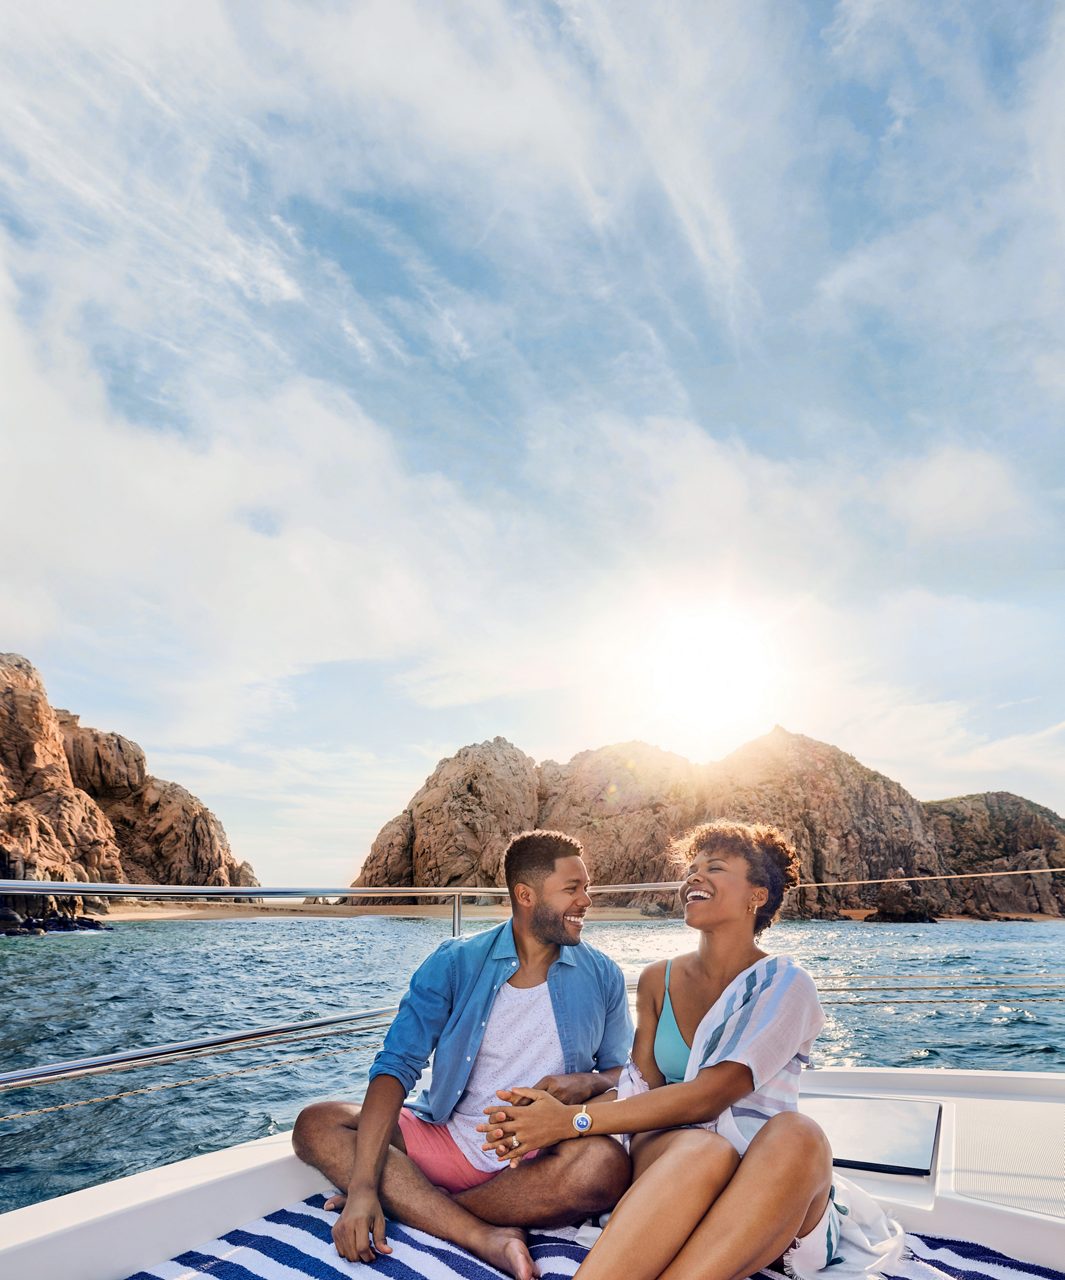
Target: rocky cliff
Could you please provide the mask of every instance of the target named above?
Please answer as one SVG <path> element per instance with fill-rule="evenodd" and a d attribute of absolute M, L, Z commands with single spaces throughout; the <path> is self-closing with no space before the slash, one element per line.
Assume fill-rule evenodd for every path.
<path fill-rule="evenodd" d="M 187 884 L 252 887 L 258 883 L 249 864 L 235 862 L 220 822 L 201 802 L 181 787 L 149 776 L 142 748 L 122 736 L 80 726 L 77 716 L 51 707 L 39 674 L 26 659 L 14 654 L 0 654 L 0 878 L 64 881 Z"/>
<path fill-rule="evenodd" d="M 1010 793 L 992 792 L 924 804 L 932 835 L 953 872 L 1008 871 L 1065 867 L 1065 820 L 1050 810 Z M 966 914 L 1043 912 L 1049 914 L 1065 914 L 1065 875 L 1012 875 L 954 881 L 951 900 Z"/>
<path fill-rule="evenodd" d="M 708 768 L 707 815 L 770 822 L 787 832 L 802 857 L 802 880 L 815 883 L 876 879 L 897 875 L 935 875 L 951 871 L 932 835 L 924 806 L 898 784 L 835 747 L 777 728 Z M 791 910 L 820 916 L 875 902 L 879 889 L 843 886 L 806 890 L 795 895 Z M 939 911 L 952 910 L 949 882 L 932 881 L 922 891 Z"/>
<path fill-rule="evenodd" d="M 618 884 L 676 878 L 666 856 L 670 840 L 696 823 L 718 817 L 771 822 L 788 832 L 802 856 L 803 880 L 814 883 L 947 874 L 955 871 L 1030 869 L 1065 865 L 1065 822 L 1050 811 L 1016 797 L 998 793 L 932 803 L 919 803 L 900 785 L 838 749 L 778 728 L 719 762 L 703 766 L 638 742 L 583 752 L 564 765 L 549 760 L 539 765 L 503 738 L 465 748 L 440 764 L 404 812 L 383 827 L 355 882 L 356 886 L 502 884 L 500 856 L 511 833 L 534 826 L 560 829 L 581 839 L 596 883 Z M 933 881 L 918 887 L 915 901 L 931 911 L 985 914 L 1035 911 L 1065 915 L 1065 877 L 1019 875 L 987 880 Z M 835 884 L 792 894 L 788 913 L 830 917 L 845 908 L 873 907 L 880 887 Z"/>

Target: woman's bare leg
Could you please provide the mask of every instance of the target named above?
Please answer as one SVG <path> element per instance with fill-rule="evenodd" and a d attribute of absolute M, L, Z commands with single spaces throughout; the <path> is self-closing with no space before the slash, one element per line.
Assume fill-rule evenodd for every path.
<path fill-rule="evenodd" d="M 603 1233 L 577 1272 L 581 1280 L 615 1280 L 623 1274 L 627 1280 L 656 1280 L 684 1244 L 735 1171 L 739 1158 L 730 1144 L 714 1132 L 688 1128 L 645 1137 L 633 1153 L 635 1181 L 616 1207 Z"/>
<path fill-rule="evenodd" d="M 813 1121 L 796 1113 L 784 1113 L 770 1119 L 752 1141 L 733 1177 L 673 1261 L 661 1274 L 661 1280 L 745 1280 L 782 1255 L 795 1238 L 803 1236 L 817 1225 L 828 1203 L 832 1179 L 831 1151 L 823 1133 Z"/>

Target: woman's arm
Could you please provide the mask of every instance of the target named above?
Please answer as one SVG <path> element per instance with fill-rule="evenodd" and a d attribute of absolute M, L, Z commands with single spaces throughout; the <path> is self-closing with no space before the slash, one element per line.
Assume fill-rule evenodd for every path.
<path fill-rule="evenodd" d="M 633 1062 L 650 1088 L 656 1088 L 665 1084 L 665 1077 L 658 1068 L 654 1055 L 654 1046 L 664 995 L 664 979 L 666 962 L 660 961 L 646 967 L 640 975 L 637 991 L 637 1023 L 631 1056 Z"/>
<path fill-rule="evenodd" d="M 728 1061 L 701 1070 L 692 1081 L 658 1087 L 639 1095 L 618 1101 L 593 1103 L 586 1108 L 593 1121 L 591 1133 L 602 1134 L 643 1132 L 714 1120 L 725 1109 L 753 1091 L 753 1078 L 747 1065 Z M 517 1161 L 529 1152 L 580 1136 L 573 1126 L 573 1118 L 582 1108 L 565 1105 L 543 1091 L 516 1088 L 508 1092 L 528 1102 L 518 1106 L 509 1105 L 487 1110 L 488 1122 L 479 1128 L 487 1135 L 484 1150 L 495 1150 L 500 1159 Z"/>

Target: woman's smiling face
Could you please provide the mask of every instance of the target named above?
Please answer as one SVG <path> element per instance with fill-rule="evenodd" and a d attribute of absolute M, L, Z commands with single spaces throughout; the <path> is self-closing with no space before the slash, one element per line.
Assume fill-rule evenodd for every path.
<path fill-rule="evenodd" d="M 766 889 L 751 884 L 748 874 L 748 863 L 743 856 L 710 850 L 697 853 L 688 868 L 681 891 L 686 923 L 698 928 L 701 924 L 719 923 L 725 920 L 744 917 L 754 920 L 752 908 L 765 901 Z"/>

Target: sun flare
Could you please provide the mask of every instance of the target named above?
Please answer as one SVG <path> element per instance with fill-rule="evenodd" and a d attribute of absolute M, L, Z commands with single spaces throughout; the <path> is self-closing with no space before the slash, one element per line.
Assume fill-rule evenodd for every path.
<path fill-rule="evenodd" d="M 612 723 L 632 725 L 626 736 L 643 738 L 697 760 L 710 759 L 769 729 L 777 717 L 783 665 L 767 623 L 758 618 L 752 609 L 725 598 L 693 605 L 649 603 L 642 633 L 617 649 L 608 680 L 614 691 Z"/>

